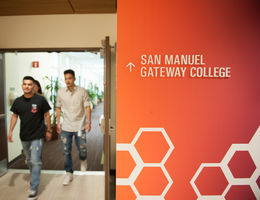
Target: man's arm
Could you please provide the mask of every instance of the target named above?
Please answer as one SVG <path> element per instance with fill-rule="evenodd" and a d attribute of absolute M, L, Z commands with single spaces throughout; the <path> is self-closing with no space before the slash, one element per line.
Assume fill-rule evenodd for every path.
<path fill-rule="evenodd" d="M 13 132 L 13 130 L 16 124 L 18 117 L 18 115 L 17 114 L 13 114 L 11 119 L 10 122 L 10 126 L 8 136 L 8 141 L 12 143 L 13 142 L 12 138 Z"/>
<path fill-rule="evenodd" d="M 51 126 L 50 117 L 49 111 L 47 112 L 45 112 L 44 115 L 47 126 L 46 135 L 46 140 L 49 141 L 51 140 L 52 134 Z"/>
<path fill-rule="evenodd" d="M 86 126 L 86 130 L 88 133 L 91 129 L 91 110 L 90 106 L 88 106 L 84 109 L 86 109 L 87 119 L 88 117 L 88 122 Z"/>
<path fill-rule="evenodd" d="M 60 134 L 61 132 L 60 120 L 61 112 L 61 108 L 60 107 L 56 107 L 56 113 L 57 127 L 57 133 Z"/>

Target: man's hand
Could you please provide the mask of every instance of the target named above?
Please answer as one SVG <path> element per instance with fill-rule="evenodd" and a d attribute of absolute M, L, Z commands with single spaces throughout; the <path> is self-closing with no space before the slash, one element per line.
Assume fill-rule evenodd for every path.
<path fill-rule="evenodd" d="M 8 136 L 8 140 L 11 144 L 13 142 L 12 137 L 12 132 L 9 132 Z"/>
<path fill-rule="evenodd" d="M 88 122 L 86 126 L 86 129 L 84 129 L 88 132 L 90 132 L 91 128 L 91 122 Z"/>
<path fill-rule="evenodd" d="M 52 137 L 52 134 L 48 131 L 46 131 L 46 141 L 50 141 Z"/>
<path fill-rule="evenodd" d="M 57 132 L 59 135 L 62 131 L 60 124 L 57 124 Z"/>
<path fill-rule="evenodd" d="M 12 138 L 13 134 L 13 130 L 16 124 L 18 117 L 18 115 L 17 114 L 13 114 L 11 119 L 10 122 L 10 127 L 8 135 L 8 140 L 11 144 L 13 142 Z"/>

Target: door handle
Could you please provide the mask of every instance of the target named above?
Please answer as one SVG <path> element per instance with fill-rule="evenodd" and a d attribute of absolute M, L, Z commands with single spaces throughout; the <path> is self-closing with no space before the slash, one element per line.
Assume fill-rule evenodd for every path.
<path fill-rule="evenodd" d="M 5 118 L 5 114 L 0 114 L 0 119 L 1 119 Z"/>

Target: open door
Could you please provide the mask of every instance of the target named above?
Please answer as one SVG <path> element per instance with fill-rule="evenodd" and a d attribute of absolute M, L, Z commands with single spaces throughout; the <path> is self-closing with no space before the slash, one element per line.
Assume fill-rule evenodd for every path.
<path fill-rule="evenodd" d="M 8 157 L 7 150 L 7 141 L 6 124 L 5 105 L 4 99 L 5 95 L 5 87 L 4 82 L 5 84 L 4 77 L 4 62 L 3 55 L 4 54 L 0 53 L 0 176 L 1 176 L 7 172 L 7 155 Z"/>
<path fill-rule="evenodd" d="M 105 79 L 104 86 L 105 84 L 104 99 L 104 106 L 105 126 L 104 145 L 104 151 L 105 157 L 104 161 L 105 175 L 105 200 L 109 200 L 110 198 L 110 162 L 109 164 L 110 156 L 109 158 L 110 148 L 109 126 L 110 110 L 110 93 L 111 73 L 111 49 L 110 44 L 109 37 L 106 37 L 104 41 L 102 41 L 102 45 L 104 46 L 104 52 L 105 72 Z"/>

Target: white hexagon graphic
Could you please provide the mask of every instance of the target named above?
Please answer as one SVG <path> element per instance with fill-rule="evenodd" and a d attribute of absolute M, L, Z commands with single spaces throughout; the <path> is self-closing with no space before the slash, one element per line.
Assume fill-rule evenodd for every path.
<path fill-rule="evenodd" d="M 198 199 L 199 199 L 203 200 L 201 199 L 214 200 L 219 200 L 225 198 L 221 195 L 201 195 L 201 194 L 196 184 L 195 183 L 196 180 L 200 174 L 203 169 L 203 168 L 208 167 L 220 167 L 222 170 L 223 172 L 223 169 L 220 163 L 202 163 L 191 180 L 190 182 L 194 190 L 198 197 Z M 229 187 L 229 184 L 226 186 Z M 223 194 L 225 192 L 224 190 Z"/>
<path fill-rule="evenodd" d="M 190 182 L 194 190 L 198 197 L 197 200 L 216 200 L 225 199 L 225 196 L 233 184 L 234 185 L 250 185 L 257 199 L 258 200 L 260 200 L 260 191 L 257 185 L 256 181 L 257 179 L 260 175 L 260 128 L 259 126 L 256 132 L 251 140 L 248 144 L 232 144 L 231 146 L 224 157 L 220 163 L 202 163 L 194 175 Z M 207 166 L 221 167 L 222 170 L 225 176 L 229 183 L 225 190 L 221 196 L 211 195 L 201 195 L 199 191 L 194 182 L 202 170 L 202 169 Z M 237 151 L 248 151 L 252 158 L 256 166 L 256 169 L 253 174 L 250 178 L 234 178 L 228 166 L 228 164 L 231 159 L 235 153 Z"/>
<path fill-rule="evenodd" d="M 135 167 L 130 175 L 128 179 L 121 178 L 117 178 L 116 181 L 116 185 L 130 185 L 132 189 L 137 197 L 137 200 L 164 200 L 164 198 L 171 186 L 173 182 L 171 178 L 164 165 L 172 152 L 174 148 L 174 147 L 164 128 L 140 128 L 137 133 L 136 135 L 130 144 L 125 143 L 121 144 L 117 144 L 117 151 L 129 151 L 130 154 L 136 163 L 136 167 Z M 169 146 L 169 149 L 165 155 L 160 163 L 144 163 L 141 158 L 134 145 L 136 143 L 143 132 L 161 132 Z M 160 196 L 158 196 L 140 195 L 134 184 L 135 181 L 141 172 L 144 167 L 160 167 L 168 181 L 168 183 L 163 192 Z"/>

